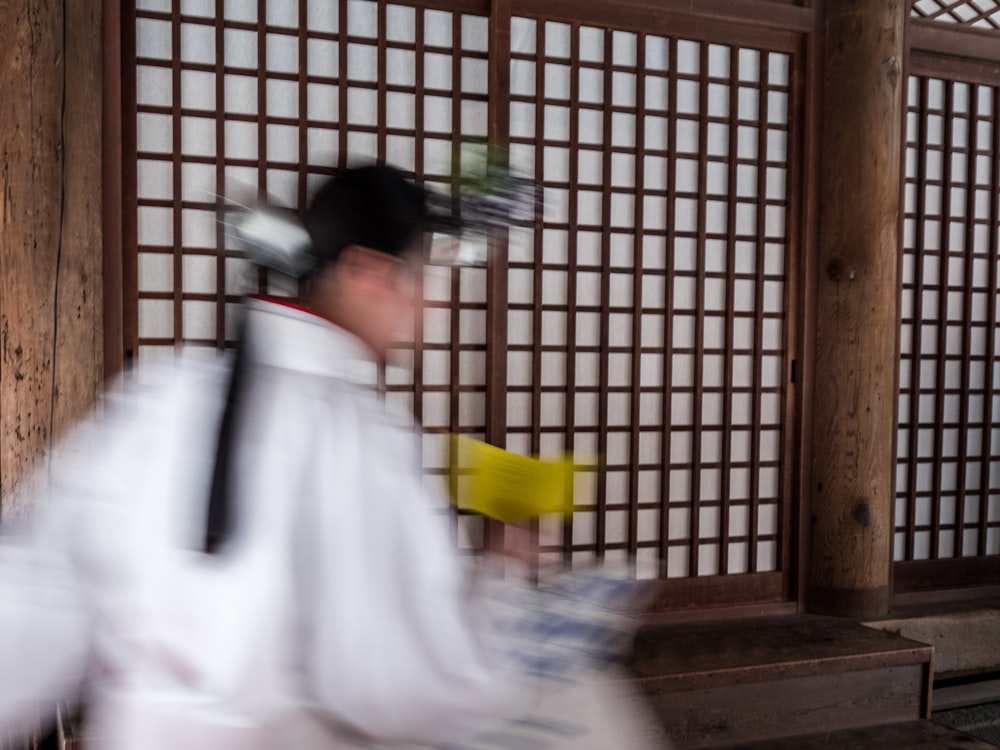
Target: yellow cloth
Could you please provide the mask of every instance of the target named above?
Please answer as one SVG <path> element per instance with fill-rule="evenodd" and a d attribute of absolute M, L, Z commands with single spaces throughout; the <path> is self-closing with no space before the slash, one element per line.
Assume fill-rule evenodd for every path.
<path fill-rule="evenodd" d="M 470 510 L 507 523 L 514 523 L 549 513 L 571 514 L 573 509 L 573 487 L 574 465 L 571 459 L 544 460 L 522 456 L 465 436 L 454 436 L 452 455 L 455 459 L 451 469 L 458 479 L 452 486 L 459 488 L 454 499 L 459 509 Z"/>

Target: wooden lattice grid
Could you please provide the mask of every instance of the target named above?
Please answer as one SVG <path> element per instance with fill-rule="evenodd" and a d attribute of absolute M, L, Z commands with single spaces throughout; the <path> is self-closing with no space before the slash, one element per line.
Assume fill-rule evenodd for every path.
<path fill-rule="evenodd" d="M 636 557 L 640 573 L 671 577 L 769 571 L 779 568 L 785 402 L 786 225 L 789 111 L 788 55 L 673 38 L 515 17 L 513 37 L 526 43 L 512 51 L 511 156 L 545 184 L 546 218 L 534 231 L 515 235 L 511 244 L 511 293 L 508 443 L 526 452 L 567 449 L 586 460 L 604 460 L 594 479 L 594 504 L 579 507 L 563 543 L 580 555 L 625 553 Z"/>
<path fill-rule="evenodd" d="M 999 554 L 1000 546 L 1000 382 L 996 360 L 1000 335 L 997 323 L 998 208 L 997 201 L 1000 136 L 997 126 L 998 87 L 921 75 L 910 77 L 908 92 L 906 180 L 901 309 L 899 421 L 894 554 L 897 561 L 930 560 Z"/>
<path fill-rule="evenodd" d="M 979 29 L 1000 30 L 1000 2 L 993 0 L 913 0 L 911 15 L 915 18 Z"/>
<path fill-rule="evenodd" d="M 424 466 L 431 481 L 446 473 L 448 433 L 488 436 L 490 403 L 505 412 L 505 429 L 491 437 L 524 454 L 570 450 L 591 468 L 580 472 L 579 507 L 572 523 L 549 529 L 563 540 L 546 555 L 586 561 L 596 556 L 635 558 L 639 575 L 670 578 L 787 571 L 791 506 L 790 320 L 794 316 L 792 209 L 795 129 L 795 43 L 772 49 L 672 35 L 668 24 L 656 34 L 515 15 L 511 22 L 509 122 L 488 123 L 488 69 L 491 32 L 487 3 L 417 4 L 364 0 L 239 4 L 218 0 L 140 0 L 135 12 L 135 142 L 133 180 L 138 328 L 131 343 L 143 360 L 169 355 L 178 342 L 220 349 L 233 340 L 237 301 L 247 292 L 289 293 L 248 269 L 215 220 L 221 199 L 234 180 L 300 207 L 315 184 L 351 155 L 387 159 L 425 181 L 445 183 L 454 146 L 462 136 L 510 133 L 512 161 L 544 184 L 547 214 L 537 226 L 510 232 L 507 295 L 497 299 L 488 269 L 430 267 L 424 280 L 428 304 L 413 347 L 400 349 L 402 364 L 378 374 L 389 399 L 413 410 L 424 429 Z M 505 392 L 488 393 L 489 315 L 498 309 L 506 322 Z"/>
<path fill-rule="evenodd" d="M 487 18 L 481 15 L 382 2 L 297 2 L 241 4 L 219 1 L 143 0 L 136 9 L 136 125 L 135 180 L 137 321 L 133 347 L 142 362 L 173 355 L 177 343 L 221 349 L 234 340 L 239 301 L 245 293 L 289 294 L 297 291 L 251 270 L 216 220 L 223 196 L 254 194 L 259 189 L 290 208 L 304 205 L 313 187 L 341 164 L 366 158 L 389 161 L 429 184 L 449 181 L 453 145 L 462 137 L 486 137 L 486 76 Z M 372 376 L 402 414 L 412 411 L 426 428 L 425 464 L 433 471 L 445 457 L 439 432 L 485 433 L 485 269 L 429 267 L 425 279 L 427 301 L 414 346 L 398 348 L 395 364 Z"/>

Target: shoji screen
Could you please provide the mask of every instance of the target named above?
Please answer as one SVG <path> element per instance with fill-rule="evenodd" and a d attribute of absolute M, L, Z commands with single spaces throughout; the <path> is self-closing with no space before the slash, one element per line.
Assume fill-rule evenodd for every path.
<path fill-rule="evenodd" d="M 454 148 L 462 138 L 487 136 L 487 16 L 464 2 L 464 9 L 432 8 L 369 0 L 328 1 L 139 0 L 135 14 L 135 148 L 131 176 L 135 199 L 135 327 L 130 344 L 140 363 L 173 355 L 177 344 L 222 348 L 235 337 L 239 298 L 247 293 L 287 294 L 296 291 L 251 271 L 216 219 L 224 195 L 239 198 L 262 191 L 289 208 L 303 206 L 315 185 L 338 166 L 364 159 L 384 159 L 430 184 L 448 185 Z M 482 435 L 485 407 L 486 269 L 429 267 L 425 279 L 427 307 L 418 327 L 415 346 L 400 347 L 395 363 L 373 377 L 402 412 L 412 411 L 426 429 L 424 459 L 429 475 L 442 473 L 447 458 L 445 433 L 462 431 Z"/>
<path fill-rule="evenodd" d="M 1000 5 L 994 0 L 912 0 L 912 13 L 913 17 L 937 22 L 986 30 L 1000 30 Z"/>
<path fill-rule="evenodd" d="M 446 473 L 448 433 L 487 436 L 522 454 L 572 453 L 579 462 L 577 508 L 570 523 L 550 522 L 545 557 L 583 563 L 598 557 L 635 561 L 636 575 L 692 582 L 679 596 L 684 603 L 777 600 L 788 597 L 795 409 L 791 378 L 797 337 L 799 229 L 802 33 L 727 22 L 710 33 L 687 17 L 688 34 L 662 18 L 655 29 L 620 28 L 607 3 L 581 4 L 570 21 L 519 2 L 513 19 L 490 18 L 491 3 L 475 0 L 406 3 L 383 0 L 139 0 L 134 14 L 134 81 L 134 142 L 125 137 L 126 244 L 134 261 L 126 306 L 126 347 L 141 362 L 172 355 L 178 342 L 220 350 L 235 336 L 239 297 L 248 292 L 290 293 L 247 267 L 216 218 L 224 196 L 262 190 L 290 207 L 302 206 L 317 182 L 354 157 L 386 159 L 425 181 L 445 187 L 461 139 L 509 133 L 511 164 L 544 187 L 545 217 L 502 238 L 505 263 L 492 269 L 428 267 L 425 280 L 426 307 L 413 345 L 399 348 L 400 362 L 372 376 L 394 404 L 411 409 L 425 430 L 423 459 L 429 482 Z M 739 579 L 711 589 L 705 579 Z M 490 89 L 491 72 L 510 86 Z M 600 22 L 583 19 L 603 7 Z"/>
<path fill-rule="evenodd" d="M 781 567 L 788 496 L 786 476 L 789 274 L 790 57 L 787 53 L 516 16 L 512 25 L 511 105 L 512 160 L 545 185 L 545 219 L 532 230 L 512 232 L 510 250 L 508 445 L 526 453 L 568 450 L 593 467 L 590 477 L 581 477 L 580 507 L 562 537 L 573 558 L 635 556 L 639 576 L 681 577 L 776 571 Z"/>
<path fill-rule="evenodd" d="M 906 185 L 901 309 L 899 427 L 894 555 L 898 562 L 1000 554 L 1000 372 L 997 368 L 998 200 L 1000 157 L 997 122 L 998 90 L 995 84 L 967 82 L 924 73 L 910 77 L 908 95 Z"/>

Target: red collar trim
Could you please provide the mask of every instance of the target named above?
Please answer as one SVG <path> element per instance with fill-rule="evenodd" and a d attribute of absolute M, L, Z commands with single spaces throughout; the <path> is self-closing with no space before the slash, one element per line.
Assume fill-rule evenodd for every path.
<path fill-rule="evenodd" d="M 315 312 L 307 308 L 283 298 L 273 297 L 260 294 L 251 294 L 249 298 L 289 308 L 314 316 L 316 316 Z"/>

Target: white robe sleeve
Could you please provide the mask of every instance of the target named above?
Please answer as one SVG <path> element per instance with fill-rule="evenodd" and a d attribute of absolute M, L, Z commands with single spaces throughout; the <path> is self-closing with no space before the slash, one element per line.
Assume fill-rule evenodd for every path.
<path fill-rule="evenodd" d="M 109 513 L 112 498 L 121 497 L 129 480 L 128 469 L 136 464 L 145 449 L 136 439 L 140 420 L 120 418 L 126 408 L 117 394 L 106 395 L 100 418 L 96 414 L 76 425 L 53 453 L 49 477 L 36 479 L 37 488 L 23 523 L 0 536 L 0 723 L 17 728 L 38 714 L 39 704 L 78 699 L 93 661 L 100 588 L 109 568 L 120 567 L 123 561 L 111 552 L 129 532 L 114 513 Z"/>
<path fill-rule="evenodd" d="M 75 697 L 82 685 L 89 657 L 92 616 L 73 551 L 78 533 L 82 533 L 74 513 L 68 512 L 70 508 L 47 498 L 38 498 L 31 519 L 24 528 L 0 537 L 0 724 L 21 734 L 43 705 Z"/>
<path fill-rule="evenodd" d="M 335 430 L 318 452 L 328 460 L 303 519 L 308 551 L 302 558 L 304 586 L 300 592 L 307 618 L 302 658 L 307 689 L 322 714 L 376 741 L 431 742 L 445 737 L 460 724 L 495 715 L 510 700 L 512 684 L 500 655 L 490 645 L 488 627 L 469 591 L 461 562 L 446 535 L 449 522 L 444 512 L 435 512 L 406 447 L 408 436 L 360 424 L 346 427 L 350 433 L 355 427 L 368 438 L 359 442 L 338 438 Z"/>

